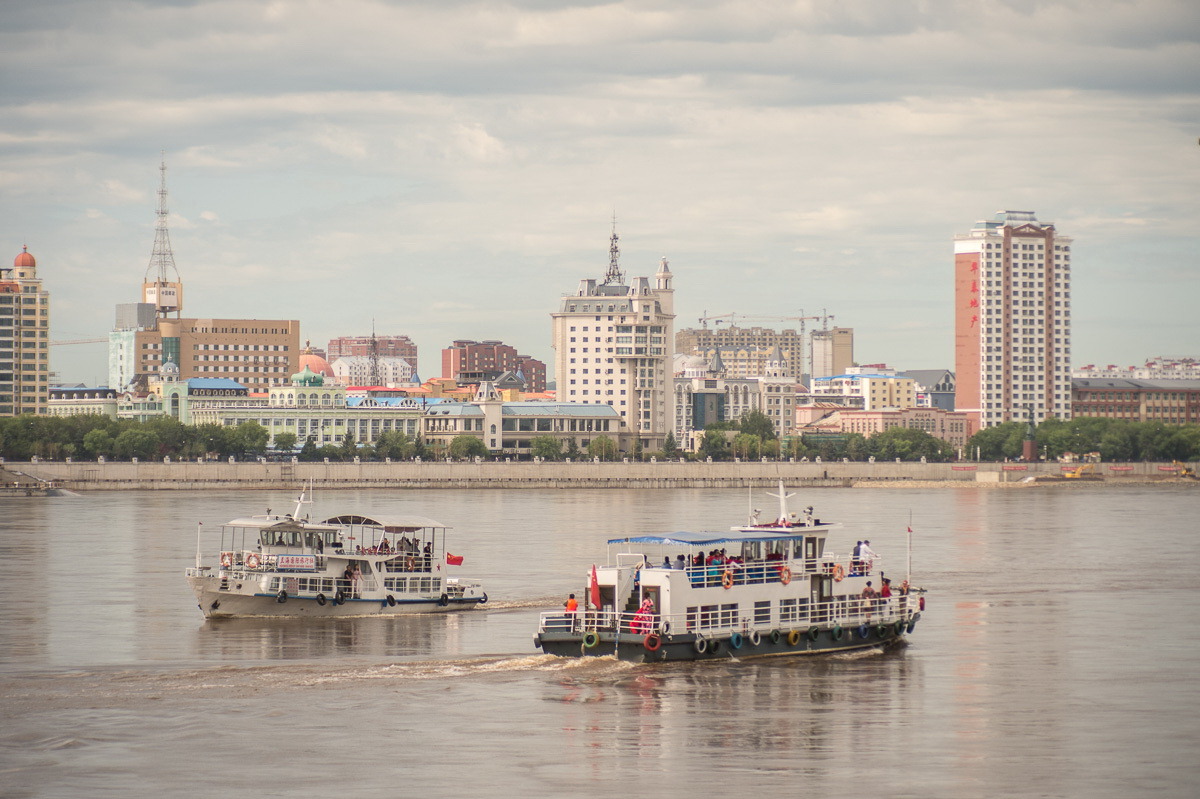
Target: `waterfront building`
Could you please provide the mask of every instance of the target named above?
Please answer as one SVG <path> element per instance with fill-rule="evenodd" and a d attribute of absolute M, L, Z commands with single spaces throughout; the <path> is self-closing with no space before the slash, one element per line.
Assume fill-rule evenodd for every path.
<path fill-rule="evenodd" d="M 1120 367 L 1112 364 L 1101 367 L 1091 364 L 1075 369 L 1071 375 L 1075 378 L 1089 378 L 1093 379 L 1112 378 L 1134 380 L 1200 380 L 1200 360 L 1193 358 L 1174 358 L 1156 357 L 1146 361 L 1143 366 L 1134 366 Z"/>
<path fill-rule="evenodd" d="M 1170 425 L 1193 424 L 1200 423 L 1200 379 L 1186 380 L 1145 380 L 1106 378 L 1073 378 L 1072 383 L 1073 415 L 1077 417 L 1095 417 L 1119 419 L 1135 422 L 1159 422 Z"/>
<path fill-rule="evenodd" d="M 340 336 L 329 341 L 325 356 L 331 363 L 342 357 L 357 356 L 368 357 L 372 356 L 402 358 L 411 366 L 414 374 L 419 374 L 418 353 L 418 346 L 406 335 L 391 335 L 377 336 L 373 334 L 368 336 Z"/>
<path fill-rule="evenodd" d="M 804 402 L 820 401 L 837 403 L 867 410 L 879 410 L 887 408 L 908 408 L 916 406 L 915 381 L 910 377 L 905 377 L 881 365 L 852 367 L 848 373 L 830 377 L 814 378 L 811 382 L 810 391 L 801 398 Z"/>
<path fill-rule="evenodd" d="M 620 450 L 629 450 L 631 437 L 617 408 L 606 403 L 592 403 L 505 401 L 491 384 L 483 383 L 476 391 L 473 402 L 444 401 L 427 407 L 423 421 L 422 434 L 426 443 L 436 455 L 444 458 L 455 436 L 469 435 L 479 438 L 493 455 L 522 458 L 530 456 L 533 440 L 540 436 L 549 436 L 559 441 L 565 451 L 571 442 L 584 454 L 594 438 L 607 435 Z"/>
<path fill-rule="evenodd" d="M 109 388 L 145 393 L 148 384 L 164 364 L 173 363 L 179 368 L 181 378 L 231 378 L 255 391 L 266 391 L 269 387 L 285 384 L 295 365 L 298 352 L 299 324 L 297 320 L 183 318 L 183 284 L 176 267 L 167 228 L 165 164 L 162 165 L 154 247 L 142 288 L 142 302 L 117 305 L 115 326 L 109 335 Z"/>
<path fill-rule="evenodd" d="M 541 361 L 519 353 L 517 349 L 498 340 L 477 341 L 463 339 L 454 341 L 451 346 L 442 350 L 442 377 L 455 379 L 462 384 L 477 384 L 496 381 L 499 376 L 507 372 L 520 376 L 525 384 L 525 391 L 532 393 L 546 392 L 546 365 Z"/>
<path fill-rule="evenodd" d="M 676 351 L 699 357 L 709 363 L 718 353 L 725 367 L 727 376 L 736 379 L 762 376 L 767 373 L 768 362 L 776 349 L 783 355 L 785 375 L 799 381 L 803 367 L 804 335 L 795 329 L 776 330 L 768 327 L 740 327 L 735 324 L 724 326 L 682 329 L 675 336 Z"/>
<path fill-rule="evenodd" d="M 415 439 L 420 435 L 422 416 L 427 403 L 423 399 L 401 398 L 347 397 L 346 387 L 329 381 L 307 368 L 292 376 L 287 385 L 270 387 L 266 397 L 249 395 L 250 402 L 215 401 L 201 405 L 193 403 L 190 415 L 192 425 L 210 423 L 233 427 L 247 421 L 257 422 L 269 431 L 271 444 L 280 433 L 287 432 L 296 435 L 298 447 L 311 436 L 317 446 L 342 444 L 349 433 L 360 444 L 371 444 L 384 432 L 402 432 Z"/>
<path fill-rule="evenodd" d="M 745 413 L 762 408 L 763 393 L 759 378 L 741 378 L 729 376 L 718 351 L 708 363 L 701 356 L 678 353 L 674 356 L 675 437 L 680 448 L 694 452 L 707 425 L 719 422 L 737 422 Z"/>
<path fill-rule="evenodd" d="M 955 410 L 954 400 L 955 386 L 955 375 L 953 371 L 942 369 L 930 370 L 909 370 L 898 373 L 903 377 L 910 378 L 914 381 L 915 403 L 916 407 L 929 407 L 940 408 L 944 410 Z"/>
<path fill-rule="evenodd" d="M 75 386 L 77 387 L 51 387 L 47 414 L 53 416 L 100 415 L 113 419 L 118 418 L 118 406 L 120 391 L 106 387 L 94 388 Z"/>
<path fill-rule="evenodd" d="M 1071 317 L 1070 312 L 1071 238 L 1060 235 L 1052 224 L 1039 222 L 1032 211 L 1000 211 L 992 221 L 979 221 L 969 233 L 954 236 L 956 409 L 977 414 L 982 428 L 1031 417 L 1037 422 L 1049 417 L 1068 419 L 1071 414 Z"/>
<path fill-rule="evenodd" d="M 853 329 L 844 327 L 813 331 L 810 336 L 811 342 L 810 377 L 829 377 L 846 373 L 854 364 L 854 344 Z"/>
<path fill-rule="evenodd" d="M 674 314 L 672 277 L 664 257 L 654 278 L 635 277 L 627 284 L 619 265 L 618 237 L 614 229 L 610 242 L 610 264 L 604 280 L 582 279 L 576 292 L 563 297 L 552 318 L 557 400 L 561 402 L 612 406 L 643 450 L 660 450 L 667 433 L 675 429 L 672 363 L 674 350 Z"/>
<path fill-rule="evenodd" d="M 841 434 L 858 433 L 867 438 L 895 427 L 919 429 L 962 450 L 978 429 L 975 417 L 971 414 L 940 409 L 908 407 L 876 410 L 846 409 L 830 409 L 797 431 L 801 433 L 814 432 L 826 434 Z"/>
<path fill-rule="evenodd" d="M 0 416 L 14 416 L 24 414 L 43 414 L 47 413 L 50 396 L 49 337 L 50 296 L 37 274 L 36 258 L 24 246 L 10 268 L 0 267 Z"/>
<path fill-rule="evenodd" d="M 336 381 L 346 386 L 393 386 L 411 383 L 415 374 L 412 365 L 403 358 L 391 356 L 342 356 L 332 362 L 331 370 Z"/>

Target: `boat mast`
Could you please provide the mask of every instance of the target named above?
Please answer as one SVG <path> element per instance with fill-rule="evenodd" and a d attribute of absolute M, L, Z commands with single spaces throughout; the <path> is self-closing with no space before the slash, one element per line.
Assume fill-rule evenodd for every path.
<path fill-rule="evenodd" d="M 778 524 L 786 523 L 788 515 L 787 499 L 795 495 L 795 493 L 787 493 L 784 488 L 783 479 L 779 479 L 779 493 L 775 494 L 768 492 L 768 496 L 779 497 L 779 508 Z"/>
<path fill-rule="evenodd" d="M 201 545 L 201 538 L 202 522 L 198 522 L 197 528 L 196 551 L 196 567 L 200 568 L 202 564 Z"/>

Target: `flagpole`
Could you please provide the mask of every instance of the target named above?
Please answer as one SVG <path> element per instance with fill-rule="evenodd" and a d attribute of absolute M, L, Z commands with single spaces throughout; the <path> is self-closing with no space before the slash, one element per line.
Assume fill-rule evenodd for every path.
<path fill-rule="evenodd" d="M 906 576 L 906 582 L 911 583 L 911 571 L 912 549 L 912 512 L 910 508 L 910 517 L 907 529 L 907 543 L 906 547 L 907 551 Z"/>
<path fill-rule="evenodd" d="M 201 543 L 201 536 L 202 522 L 198 522 L 197 528 L 196 549 L 196 568 L 198 569 L 202 566 Z"/>

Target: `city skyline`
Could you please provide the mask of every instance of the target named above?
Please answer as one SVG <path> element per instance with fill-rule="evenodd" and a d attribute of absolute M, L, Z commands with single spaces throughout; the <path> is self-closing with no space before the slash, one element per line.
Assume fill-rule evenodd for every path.
<path fill-rule="evenodd" d="M 603 277 L 614 211 L 626 274 L 651 274 L 664 256 L 675 274 L 677 330 L 706 314 L 833 314 L 836 325 L 856 329 L 856 358 L 906 369 L 953 368 L 952 236 L 1003 209 L 1030 208 L 1074 237 L 1072 366 L 1195 354 L 1200 328 L 1192 306 L 1200 293 L 1198 172 L 1200 26 L 1188 2 L 1139 3 L 854 4 L 592 3 L 349 3 L 325 6 L 52 2 L 0 10 L 5 134 L 0 140 L 0 209 L 11 259 L 27 244 L 50 296 L 53 340 L 106 337 L 116 305 L 137 301 L 153 245 L 159 160 L 166 159 L 172 245 L 192 316 L 300 319 L 302 338 L 318 343 L 343 334 L 406 334 L 430 354 L 461 338 L 502 340 L 548 364 L 552 355 L 550 313 L 581 276 Z M 100 384 L 107 371 L 105 344 L 54 347 L 51 365 L 64 381 Z"/>

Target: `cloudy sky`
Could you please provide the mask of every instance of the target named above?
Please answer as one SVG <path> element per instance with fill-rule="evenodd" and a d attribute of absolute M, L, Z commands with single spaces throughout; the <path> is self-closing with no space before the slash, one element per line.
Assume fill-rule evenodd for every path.
<path fill-rule="evenodd" d="M 676 276 L 677 327 L 693 326 L 703 313 L 785 316 L 832 314 L 837 325 L 855 328 L 857 360 L 906 368 L 953 367 L 952 238 L 1002 208 L 1031 210 L 1073 239 L 1074 362 L 1133 364 L 1155 355 L 1200 356 L 1200 11 L 1195 0 L 839 0 L 460 1 L 132 2 L 42 0 L 0 3 L 0 237 L 12 258 L 27 244 L 51 293 L 53 339 L 103 338 L 113 323 L 115 304 L 137 301 L 152 249 L 160 152 L 167 159 L 173 251 L 185 285 L 185 316 L 296 318 L 315 345 L 342 334 L 409 334 L 421 347 L 421 377 L 436 376 L 440 349 L 455 338 L 498 338 L 550 363 L 550 310 L 584 278 L 604 275 L 614 212 L 627 275 L 651 275 L 664 255 Z M 52 366 L 66 380 L 98 384 L 106 379 L 106 346 L 57 345 Z"/>

